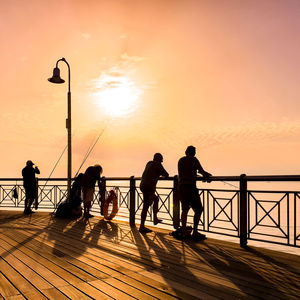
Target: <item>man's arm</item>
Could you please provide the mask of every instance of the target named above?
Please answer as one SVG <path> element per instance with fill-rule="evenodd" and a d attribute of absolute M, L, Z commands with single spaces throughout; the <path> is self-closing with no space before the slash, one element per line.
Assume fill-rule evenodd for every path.
<path fill-rule="evenodd" d="M 210 173 L 205 171 L 201 165 L 198 159 L 197 158 L 198 164 L 197 168 L 198 174 L 199 172 L 202 176 L 203 174 L 203 177 L 209 177 L 213 175 L 211 174 Z"/>
<path fill-rule="evenodd" d="M 40 174 L 40 171 L 36 165 L 34 169 L 34 170 L 36 174 Z"/>
<path fill-rule="evenodd" d="M 166 171 L 162 165 L 161 166 L 161 176 L 165 177 L 169 177 L 169 175 L 167 171 Z"/>

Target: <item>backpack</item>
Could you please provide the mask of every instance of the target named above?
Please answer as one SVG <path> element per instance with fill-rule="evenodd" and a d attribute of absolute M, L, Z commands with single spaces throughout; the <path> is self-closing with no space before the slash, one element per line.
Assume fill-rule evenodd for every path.
<path fill-rule="evenodd" d="M 72 211 L 72 207 L 71 207 L 70 203 L 66 202 L 67 201 L 62 201 L 58 206 L 56 211 L 55 216 L 61 218 L 70 218 L 72 214 L 71 211 Z"/>

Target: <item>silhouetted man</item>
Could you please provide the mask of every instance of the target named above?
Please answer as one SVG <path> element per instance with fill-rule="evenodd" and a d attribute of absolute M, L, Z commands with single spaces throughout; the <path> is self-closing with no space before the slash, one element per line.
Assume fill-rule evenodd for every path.
<path fill-rule="evenodd" d="M 96 165 L 88 167 L 83 176 L 81 184 L 82 184 L 83 199 L 84 209 L 84 216 L 85 218 L 89 218 L 94 217 L 89 213 L 92 204 L 95 188 L 96 182 L 98 182 L 98 186 L 100 189 L 100 177 L 102 173 L 103 169 L 102 168 L 99 164 L 96 164 Z"/>
<path fill-rule="evenodd" d="M 145 169 L 143 173 L 142 178 L 140 185 L 140 188 L 143 194 L 143 207 L 141 215 L 141 222 L 139 230 L 142 233 L 148 233 L 153 231 L 150 229 L 145 227 L 145 222 L 147 214 L 149 208 L 153 203 L 153 210 L 154 218 L 153 220 L 154 226 L 162 221 L 157 217 L 158 209 L 158 204 L 159 200 L 157 196 L 155 195 L 156 187 L 157 182 L 160 176 L 168 177 L 169 175 L 162 165 L 163 157 L 159 152 L 154 155 L 153 161 L 149 161 L 146 165 Z"/>
<path fill-rule="evenodd" d="M 198 232 L 198 226 L 203 209 L 198 191 L 196 184 L 197 178 L 197 171 L 205 177 L 209 177 L 212 175 L 205 171 L 202 167 L 199 161 L 195 156 L 196 152 L 196 148 L 192 146 L 188 146 L 185 152 L 186 156 L 179 159 L 178 163 L 179 185 L 180 199 L 182 206 L 181 223 L 182 221 L 182 238 L 185 238 L 187 234 L 186 230 L 187 216 L 189 210 L 191 207 L 194 211 L 194 224 L 192 237 L 196 239 L 202 239 L 206 237 Z"/>
<path fill-rule="evenodd" d="M 26 214 L 30 214 L 32 213 L 31 206 L 37 196 L 37 186 L 35 174 L 40 174 L 40 172 L 37 166 L 36 165 L 33 169 L 34 163 L 30 160 L 26 161 L 26 165 L 22 170 L 23 181 L 23 185 L 25 189 L 25 206 L 24 213 Z"/>

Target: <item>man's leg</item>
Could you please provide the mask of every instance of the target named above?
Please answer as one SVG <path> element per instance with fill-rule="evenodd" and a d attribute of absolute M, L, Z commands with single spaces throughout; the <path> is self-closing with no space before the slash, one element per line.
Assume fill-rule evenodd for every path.
<path fill-rule="evenodd" d="M 91 205 L 91 201 L 87 201 L 85 204 L 85 217 L 91 217 L 90 212 Z"/>
<path fill-rule="evenodd" d="M 190 196 L 191 198 L 190 186 L 186 185 L 182 185 L 179 187 L 181 206 L 182 211 L 181 215 L 182 235 L 183 238 L 187 236 L 186 225 L 187 221 L 187 217 L 190 206 L 189 207 Z"/>
<path fill-rule="evenodd" d="M 27 195 L 27 192 L 26 194 L 25 203 L 24 212 L 25 214 L 28 213 L 28 207 L 29 199 Z"/>
<path fill-rule="evenodd" d="M 153 198 L 153 213 L 154 217 L 153 221 L 154 225 L 158 225 L 157 224 L 162 222 L 162 220 L 157 218 L 158 210 L 159 198 L 154 194 L 150 196 Z"/>
<path fill-rule="evenodd" d="M 145 227 L 145 222 L 147 215 L 148 210 L 150 206 L 149 195 L 149 193 L 147 192 L 143 192 L 143 206 L 141 214 L 141 221 L 139 229 L 140 232 L 145 233 L 152 232 L 152 230 L 148 228 Z"/>
<path fill-rule="evenodd" d="M 26 194 L 25 202 L 25 206 L 24 213 L 26 214 L 30 214 L 32 212 L 31 207 L 32 204 L 34 200 L 34 195 L 35 197 L 33 190 L 31 188 L 27 188 L 26 190 L 25 188 L 25 196 Z"/>
<path fill-rule="evenodd" d="M 83 191 L 84 212 L 84 217 L 87 218 L 92 217 L 89 212 L 91 207 L 92 199 L 93 201 L 94 189 L 92 188 L 88 188 Z"/>
<path fill-rule="evenodd" d="M 198 227 L 201 215 L 201 213 L 202 212 L 198 211 L 194 213 L 194 224 L 193 231 L 193 235 L 197 233 L 198 231 Z"/>
<path fill-rule="evenodd" d="M 192 201 L 192 207 L 194 211 L 194 223 L 193 232 L 192 236 L 195 238 L 205 238 L 205 235 L 198 233 L 198 227 L 203 210 L 203 208 L 198 191 L 199 190 L 195 189 L 194 194 Z"/>
<path fill-rule="evenodd" d="M 188 209 L 182 209 L 181 217 L 182 231 L 182 236 L 183 238 L 187 236 L 186 227 L 187 219 Z"/>
<path fill-rule="evenodd" d="M 29 200 L 28 208 L 31 212 L 31 207 L 35 199 L 35 198 L 32 194 L 32 196 Z"/>

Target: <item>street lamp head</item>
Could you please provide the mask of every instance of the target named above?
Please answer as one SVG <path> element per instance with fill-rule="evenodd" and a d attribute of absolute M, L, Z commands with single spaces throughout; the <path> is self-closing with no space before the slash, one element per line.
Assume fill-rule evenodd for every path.
<path fill-rule="evenodd" d="M 53 69 L 53 76 L 50 78 L 48 78 L 48 81 L 52 83 L 60 84 L 65 82 L 65 80 L 63 80 L 60 76 L 60 69 L 57 67 Z"/>

